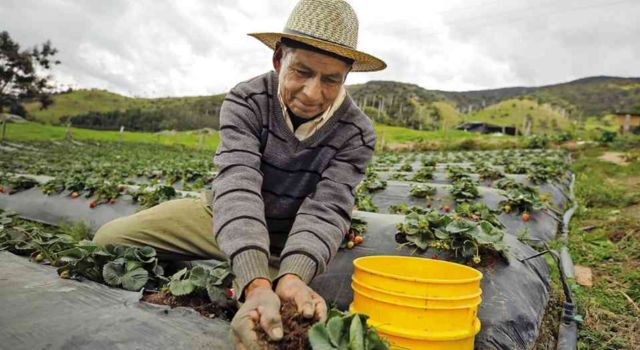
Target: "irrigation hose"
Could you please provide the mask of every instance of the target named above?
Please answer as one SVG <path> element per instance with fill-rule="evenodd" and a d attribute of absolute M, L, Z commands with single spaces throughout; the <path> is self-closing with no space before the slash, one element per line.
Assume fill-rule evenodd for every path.
<path fill-rule="evenodd" d="M 574 193 L 575 181 L 575 174 L 572 173 L 570 187 L 570 198 L 573 204 L 571 208 L 564 214 L 562 227 L 559 239 L 561 246 L 561 255 L 555 252 L 551 252 L 558 265 L 561 280 L 565 297 L 558 333 L 557 350 L 575 350 L 577 347 L 577 323 L 574 317 L 576 312 L 572 294 L 567 282 L 567 276 L 564 271 L 571 272 L 571 277 L 573 277 L 574 266 L 568 251 L 568 246 L 569 223 L 578 206 Z"/>

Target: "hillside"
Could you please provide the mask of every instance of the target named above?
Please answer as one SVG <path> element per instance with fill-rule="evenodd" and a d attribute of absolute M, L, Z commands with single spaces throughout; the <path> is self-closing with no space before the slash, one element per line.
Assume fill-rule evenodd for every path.
<path fill-rule="evenodd" d="M 92 90 L 79 90 L 55 95 L 53 105 L 47 109 L 41 111 L 39 103 L 26 103 L 25 107 L 28 113 L 38 121 L 55 124 L 64 123 L 71 117 L 73 125 L 98 129 L 119 129 L 120 125 L 125 125 L 129 129 L 135 130 L 156 131 L 160 129 L 174 129 L 183 130 L 209 127 L 218 128 L 218 112 L 224 95 L 184 97 L 149 98 L 133 98 L 120 95 L 104 90 L 90 89 Z M 158 128 L 151 128 L 135 125 L 141 119 L 158 121 Z M 103 123 L 109 119 L 112 123 Z M 96 120 L 103 120 L 98 124 Z M 132 122 L 129 120 L 138 118 Z"/>
<path fill-rule="evenodd" d="M 512 126 L 524 129 L 525 121 L 531 124 L 531 131 L 534 133 L 544 133 L 565 130 L 571 127 L 571 121 L 556 109 L 547 104 L 540 105 L 537 101 L 528 99 L 509 99 L 487 107 L 477 112 L 464 115 L 464 121 L 477 121 L 484 122 L 501 126 Z"/>
<path fill-rule="evenodd" d="M 521 127 L 525 118 L 531 118 L 534 132 L 549 131 L 566 128 L 574 121 L 594 117 L 598 119 L 614 111 L 640 111 L 640 78 L 622 78 L 601 76 L 581 79 L 565 83 L 536 87 L 512 87 L 487 90 L 458 92 L 429 90 L 414 84 L 389 81 L 372 81 L 348 86 L 349 93 L 360 108 L 378 123 L 421 130 L 437 130 L 453 128 L 463 121 L 483 121 L 495 124 Z M 106 91 L 93 89 L 75 91 L 54 96 L 54 105 L 48 109 L 41 111 L 38 104 L 25 104 L 27 111 L 37 120 L 56 124 L 69 121 L 75 126 L 99 129 L 117 130 L 123 124 L 128 130 L 155 131 L 166 129 L 186 130 L 207 127 L 218 128 L 218 113 L 224 95 L 160 98 L 130 98 Z"/>

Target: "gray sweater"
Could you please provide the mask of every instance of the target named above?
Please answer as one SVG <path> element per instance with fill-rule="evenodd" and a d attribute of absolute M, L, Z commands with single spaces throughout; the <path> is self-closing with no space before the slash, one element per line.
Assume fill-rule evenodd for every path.
<path fill-rule="evenodd" d="M 355 189 L 362 179 L 367 165 L 373 155 L 376 138 L 372 122 L 347 96 L 333 116 L 309 138 L 299 141 L 287 126 L 277 97 L 278 77 L 276 72 L 272 71 L 235 86 L 226 96 L 220 110 L 220 141 L 214 160 L 219 172 L 213 183 L 213 232 L 220 248 L 228 256 L 240 291 L 255 278 L 269 278 L 268 259 L 271 253 L 280 255 L 280 268 L 278 277 L 288 273 L 296 274 L 308 283 L 316 276 L 324 272 L 328 263 L 335 255 L 343 238 L 350 226 Z"/>

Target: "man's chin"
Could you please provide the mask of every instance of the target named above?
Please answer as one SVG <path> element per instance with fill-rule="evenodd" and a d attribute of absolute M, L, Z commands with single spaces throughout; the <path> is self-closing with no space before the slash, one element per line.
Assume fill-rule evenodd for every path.
<path fill-rule="evenodd" d="M 306 111 L 295 108 L 292 108 L 291 111 L 297 116 L 306 119 L 311 119 L 320 115 L 324 112 L 322 111 Z"/>

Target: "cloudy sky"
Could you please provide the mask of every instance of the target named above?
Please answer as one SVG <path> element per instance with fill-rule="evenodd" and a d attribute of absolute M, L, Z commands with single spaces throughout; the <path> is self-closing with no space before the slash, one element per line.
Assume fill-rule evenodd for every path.
<path fill-rule="evenodd" d="M 640 0 L 395 0 L 349 0 L 359 17 L 360 29 L 358 48 L 382 58 L 389 66 L 384 72 L 349 74 L 348 83 L 358 83 L 370 80 L 392 80 L 415 83 L 429 89 L 464 90 L 551 84 L 593 75 L 640 76 Z M 163 96 L 204 95 L 225 92 L 239 82 L 271 70 L 271 54 L 268 48 L 245 33 L 281 30 L 297 0 L 203 0 L 199 1 L 125 0 L 94 1 L 72 0 L 0 0 L 0 30 L 5 30 L 25 48 L 50 40 L 59 51 L 58 57 L 63 63 L 54 70 L 56 82 L 77 88 L 102 88 L 130 96 L 158 97 Z"/>

